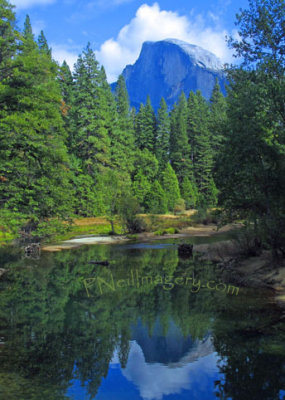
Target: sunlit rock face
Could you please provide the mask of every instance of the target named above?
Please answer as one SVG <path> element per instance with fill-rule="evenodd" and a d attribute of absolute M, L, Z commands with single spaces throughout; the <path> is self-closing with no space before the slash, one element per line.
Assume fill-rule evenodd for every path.
<path fill-rule="evenodd" d="M 140 55 L 134 65 L 127 65 L 123 72 L 130 98 L 131 105 L 138 109 L 140 103 L 145 103 L 148 94 L 150 96 L 153 107 L 157 110 L 161 97 L 164 97 L 170 109 L 177 100 L 182 90 L 188 95 L 191 90 L 195 91 L 200 90 L 205 98 L 209 99 L 217 77 L 222 91 L 225 95 L 225 88 L 226 80 L 223 70 L 223 66 L 220 61 L 214 54 L 209 52 L 198 46 L 174 39 L 168 39 L 163 41 L 153 42 L 144 42 Z"/>

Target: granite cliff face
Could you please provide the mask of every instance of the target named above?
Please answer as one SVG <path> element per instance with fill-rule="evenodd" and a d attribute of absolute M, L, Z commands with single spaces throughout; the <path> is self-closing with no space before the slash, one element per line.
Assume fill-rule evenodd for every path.
<path fill-rule="evenodd" d="M 155 42 L 144 42 L 140 55 L 134 65 L 127 65 L 123 71 L 132 106 L 138 108 L 141 103 L 145 103 L 148 94 L 150 96 L 153 107 L 157 110 L 162 95 L 170 108 L 177 101 L 182 90 L 188 95 L 191 90 L 195 91 L 200 90 L 206 99 L 210 98 L 213 87 L 217 77 L 222 90 L 225 94 L 225 85 L 226 81 L 225 76 L 222 71 L 223 66 L 216 56 L 198 46 L 192 45 L 182 41 L 174 39 L 166 39 L 166 40 Z"/>

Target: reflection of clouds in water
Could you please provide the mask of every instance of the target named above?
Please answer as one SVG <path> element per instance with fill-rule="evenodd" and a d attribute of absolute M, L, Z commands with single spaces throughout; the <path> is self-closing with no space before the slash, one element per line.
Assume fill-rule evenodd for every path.
<path fill-rule="evenodd" d="M 177 368 L 170 368 L 169 366 L 158 363 L 146 364 L 143 352 L 140 346 L 134 340 L 131 344 L 130 352 L 126 368 L 121 373 L 130 381 L 138 387 L 141 397 L 145 400 L 161 400 L 166 395 L 175 394 L 179 393 L 184 389 L 192 389 L 192 399 L 196 398 L 195 393 L 195 387 L 199 388 L 199 397 L 203 387 L 206 389 L 209 378 L 209 375 L 213 375 L 219 370 L 216 366 L 216 354 L 212 353 L 192 363 L 187 364 Z M 118 362 L 118 355 L 115 352 L 112 362 L 114 368 Z"/>

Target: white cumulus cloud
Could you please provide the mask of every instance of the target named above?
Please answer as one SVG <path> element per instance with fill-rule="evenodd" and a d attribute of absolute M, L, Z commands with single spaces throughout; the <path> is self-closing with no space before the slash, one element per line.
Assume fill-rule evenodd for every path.
<path fill-rule="evenodd" d="M 11 3 L 17 7 L 17 9 L 24 9 L 39 5 L 46 5 L 51 4 L 56 2 L 56 0 L 11 0 Z"/>
<path fill-rule="evenodd" d="M 52 43 L 50 47 L 52 48 L 52 55 L 55 60 L 61 64 L 65 61 L 66 61 L 69 66 L 72 71 L 74 66 L 76 62 L 80 53 L 81 52 L 79 48 L 66 45 L 61 45 Z"/>
<path fill-rule="evenodd" d="M 157 2 L 151 6 L 146 4 L 141 5 L 137 11 L 135 17 L 126 25 L 121 29 L 117 37 L 106 40 L 101 46 L 99 50 L 96 54 L 98 59 L 104 66 L 106 70 L 109 82 L 116 80 L 118 76 L 122 71 L 126 64 L 133 64 L 139 55 L 142 43 L 147 40 L 156 41 L 171 38 L 183 40 L 192 44 L 198 45 L 212 52 L 224 62 L 229 62 L 233 59 L 225 41 L 225 36 L 229 34 L 227 31 L 219 27 L 207 26 L 205 19 L 200 15 L 195 15 L 191 13 L 187 16 L 182 16 L 175 12 L 162 10 Z M 211 14 L 211 19 L 214 20 L 215 16 Z"/>

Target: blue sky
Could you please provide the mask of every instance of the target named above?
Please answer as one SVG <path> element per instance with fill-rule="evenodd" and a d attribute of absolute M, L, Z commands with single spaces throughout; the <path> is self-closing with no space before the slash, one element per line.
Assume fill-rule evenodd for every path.
<path fill-rule="evenodd" d="M 225 62 L 232 62 L 232 51 L 228 49 L 224 39 L 226 34 L 236 36 L 235 15 L 240 8 L 247 8 L 248 0 L 235 1 L 231 0 L 166 0 L 150 1 L 128 0 L 12 0 L 11 3 L 16 5 L 16 14 L 19 28 L 22 28 L 26 13 L 30 16 L 33 28 L 36 35 L 43 29 L 57 61 L 62 62 L 65 58 L 71 67 L 89 40 L 96 53 L 97 59 L 105 66 L 109 82 L 115 80 L 126 64 L 134 63 L 138 56 L 141 48 L 141 44 L 146 40 L 160 40 L 168 38 L 176 38 L 201 46 L 214 53 Z"/>

